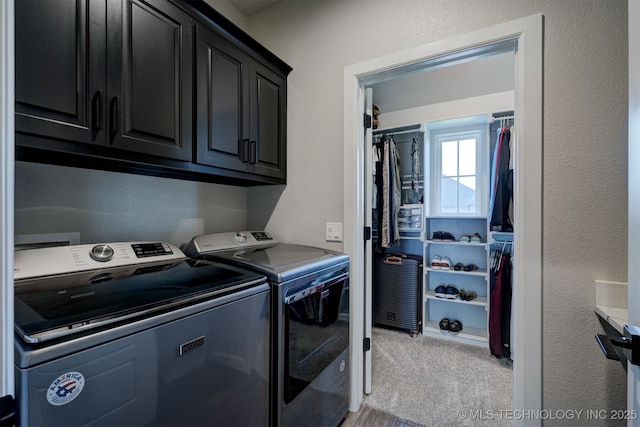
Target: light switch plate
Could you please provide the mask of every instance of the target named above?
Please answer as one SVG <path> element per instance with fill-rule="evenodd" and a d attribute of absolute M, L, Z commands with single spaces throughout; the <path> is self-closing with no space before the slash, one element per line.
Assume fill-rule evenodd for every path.
<path fill-rule="evenodd" d="M 326 241 L 338 242 L 342 242 L 343 224 L 341 223 L 331 223 L 327 222 L 326 225 Z"/>

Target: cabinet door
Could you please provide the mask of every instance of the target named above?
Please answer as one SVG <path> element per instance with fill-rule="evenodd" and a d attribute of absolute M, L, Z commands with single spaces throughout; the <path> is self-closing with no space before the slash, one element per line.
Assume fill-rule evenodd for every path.
<path fill-rule="evenodd" d="M 15 2 L 15 92 L 16 130 L 20 132 L 84 143 L 105 145 L 106 141 L 103 114 L 105 88 L 105 0 L 20 0 Z"/>
<path fill-rule="evenodd" d="M 197 87 L 196 94 L 197 116 L 196 132 L 197 138 L 196 159 L 197 163 L 244 172 L 249 171 L 249 122 L 248 117 L 249 107 L 248 74 L 247 64 L 250 59 L 244 52 L 214 32 L 200 25 L 197 30 Z"/>
<path fill-rule="evenodd" d="M 250 95 L 251 113 L 249 161 L 252 167 L 251 171 L 256 174 L 278 178 L 286 179 L 286 82 L 285 78 L 275 73 L 265 66 L 257 62 L 252 62 L 250 82 Z"/>
<path fill-rule="evenodd" d="M 191 18 L 169 2 L 146 2 L 138 0 L 109 0 L 107 11 L 108 38 L 107 42 L 109 131 L 109 142 L 113 147 L 158 156 L 188 161 L 192 160 L 192 37 L 193 31 Z"/>

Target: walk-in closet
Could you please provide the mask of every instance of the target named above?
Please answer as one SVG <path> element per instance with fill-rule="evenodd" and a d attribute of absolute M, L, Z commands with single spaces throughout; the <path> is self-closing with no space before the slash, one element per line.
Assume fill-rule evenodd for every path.
<path fill-rule="evenodd" d="M 373 109 L 371 158 L 372 292 L 372 390 L 364 402 L 425 425 L 437 423 L 437 405 L 455 401 L 460 409 L 481 408 L 511 409 L 513 384 L 512 361 L 513 319 L 513 273 L 514 233 L 513 197 L 515 136 L 514 51 L 507 51 L 459 64 L 402 77 L 371 85 Z M 412 387 L 421 392 L 403 397 L 401 390 Z M 395 399 L 384 399 L 393 391 Z"/>

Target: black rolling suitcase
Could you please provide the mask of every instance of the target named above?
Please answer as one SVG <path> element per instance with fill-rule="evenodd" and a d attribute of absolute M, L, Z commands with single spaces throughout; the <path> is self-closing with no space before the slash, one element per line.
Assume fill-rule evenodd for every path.
<path fill-rule="evenodd" d="M 389 326 L 394 328 L 408 330 L 413 337 L 420 333 L 421 323 L 422 269 L 422 257 L 413 255 L 395 254 L 379 255 L 374 255 L 373 282 L 373 320 L 375 324 Z"/>

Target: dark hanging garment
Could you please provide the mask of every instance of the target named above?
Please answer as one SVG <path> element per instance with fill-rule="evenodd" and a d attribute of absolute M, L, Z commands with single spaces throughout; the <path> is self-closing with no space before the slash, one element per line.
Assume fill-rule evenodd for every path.
<path fill-rule="evenodd" d="M 511 256 L 507 251 L 501 255 L 499 266 L 495 274 L 495 281 L 492 288 L 490 298 L 489 331 L 489 345 L 491 354 L 498 358 L 506 357 L 510 358 L 510 328 L 512 289 L 511 280 Z"/>
<path fill-rule="evenodd" d="M 513 231 L 513 227 L 509 215 L 509 210 L 513 192 L 512 176 L 512 170 L 509 169 L 510 157 L 510 141 L 511 135 L 509 127 L 502 127 L 497 149 L 493 161 L 492 171 L 493 183 L 491 201 L 492 199 L 491 213 L 490 211 L 492 229 L 498 229 L 501 231 Z"/>
<path fill-rule="evenodd" d="M 496 357 L 501 358 L 502 356 L 502 279 L 499 266 L 499 268 L 496 273 L 496 277 L 490 297 L 489 331 L 489 346 L 491 354 Z M 502 258 L 500 262 L 502 265 Z"/>
<path fill-rule="evenodd" d="M 510 339 L 511 331 L 511 315 L 512 293 L 512 273 L 511 254 L 507 252 L 503 256 L 502 277 L 502 290 L 501 294 L 502 300 L 502 356 L 506 358 L 511 358 L 511 353 L 510 349 L 511 343 Z"/>

